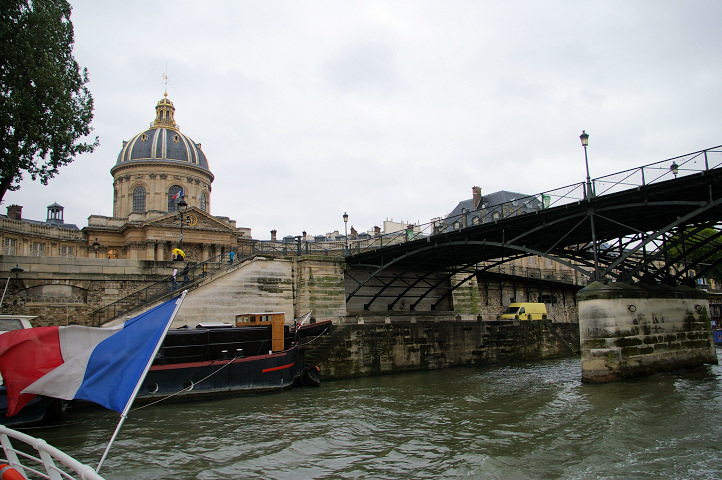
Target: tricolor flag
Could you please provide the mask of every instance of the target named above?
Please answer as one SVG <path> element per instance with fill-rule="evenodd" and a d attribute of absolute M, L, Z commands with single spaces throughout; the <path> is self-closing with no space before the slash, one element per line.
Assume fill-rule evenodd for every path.
<path fill-rule="evenodd" d="M 183 190 L 182 188 L 171 197 L 174 200 L 179 198 L 183 196 L 184 195 Z"/>
<path fill-rule="evenodd" d="M 7 389 L 8 403 L 8 416 L 13 416 L 37 394 L 69 400 L 80 399 L 97 403 L 109 409 L 122 413 L 131 403 L 182 301 L 184 296 L 171 300 L 125 322 L 122 326 L 111 328 L 98 328 L 79 326 L 41 327 L 11 331 L 0 335 L 0 371 Z"/>

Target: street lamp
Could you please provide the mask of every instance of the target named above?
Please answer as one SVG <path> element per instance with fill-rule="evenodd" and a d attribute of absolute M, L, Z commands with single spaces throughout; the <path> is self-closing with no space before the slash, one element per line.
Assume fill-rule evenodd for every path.
<path fill-rule="evenodd" d="M 585 157 L 586 173 L 586 189 L 585 198 L 589 198 L 593 196 L 591 185 L 589 170 L 588 163 L 587 151 L 588 141 L 589 136 L 584 130 L 580 136 L 581 143 L 584 148 Z"/>
<path fill-rule="evenodd" d="M 98 256 L 98 252 L 100 247 L 100 243 L 98 242 L 98 238 L 96 237 L 94 242 L 92 243 L 92 247 L 95 253 L 95 258 L 99 257 Z"/>
<path fill-rule="evenodd" d="M 182 252 L 183 232 L 183 215 L 184 211 L 187 211 L 188 204 L 184 199 L 184 195 L 181 196 L 177 204 L 180 215 L 180 237 L 179 248 Z"/>
<path fill-rule="evenodd" d="M 673 162 L 671 166 L 670 165 L 670 170 L 673 174 L 676 180 L 679 170 L 679 166 L 675 163 L 677 162 Z"/>
<path fill-rule="evenodd" d="M 345 212 L 344 211 L 343 218 L 345 225 L 345 250 L 348 251 L 348 236 L 347 230 L 348 218 L 348 214 Z"/>
<path fill-rule="evenodd" d="M 11 272 L 15 274 L 16 283 L 19 279 L 19 274 L 23 272 L 25 270 L 22 268 L 18 266 L 20 265 L 16 264 L 16 267 L 11 268 Z"/>

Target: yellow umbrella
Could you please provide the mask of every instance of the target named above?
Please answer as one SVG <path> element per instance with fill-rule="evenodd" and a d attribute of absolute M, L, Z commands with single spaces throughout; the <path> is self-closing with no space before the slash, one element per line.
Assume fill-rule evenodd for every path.
<path fill-rule="evenodd" d="M 181 249 L 175 248 L 171 250 L 174 257 L 180 255 L 183 260 L 186 256 L 186 255 Z"/>

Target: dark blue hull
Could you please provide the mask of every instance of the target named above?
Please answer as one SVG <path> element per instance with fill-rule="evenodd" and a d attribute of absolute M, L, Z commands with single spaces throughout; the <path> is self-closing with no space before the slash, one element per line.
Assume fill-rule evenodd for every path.
<path fill-rule="evenodd" d="M 303 370 L 303 355 L 297 345 L 287 350 L 244 358 L 209 360 L 182 363 L 154 364 L 149 371 L 138 393 L 137 400 L 143 403 L 163 398 L 174 393 L 174 398 L 186 400 L 223 395 L 236 395 L 265 392 L 285 389 L 300 381 Z"/>
<path fill-rule="evenodd" d="M 11 417 L 6 417 L 7 409 L 7 399 L 6 388 L 0 385 L 0 424 L 13 428 L 27 427 L 36 425 L 56 423 L 61 421 L 65 408 L 65 403 L 61 400 L 43 396 L 36 396 L 15 415 Z"/>

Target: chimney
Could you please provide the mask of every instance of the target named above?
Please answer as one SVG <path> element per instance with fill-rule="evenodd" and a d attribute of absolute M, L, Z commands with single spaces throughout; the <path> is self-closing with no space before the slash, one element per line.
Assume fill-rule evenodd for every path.
<path fill-rule="evenodd" d="M 10 219 L 15 220 L 21 220 L 22 206 L 16 205 L 14 204 L 7 207 L 7 215 Z"/>
<path fill-rule="evenodd" d="M 472 189 L 473 197 L 473 209 L 476 210 L 478 209 L 480 203 L 482 198 L 481 193 L 481 188 L 477 186 L 473 186 Z"/>
<path fill-rule="evenodd" d="M 271 241 L 276 241 L 277 231 L 278 230 L 274 229 L 270 231 L 271 235 Z"/>
<path fill-rule="evenodd" d="M 381 233 L 381 230 L 379 226 L 374 226 L 373 231 L 374 229 L 374 237 L 379 237 Z"/>

